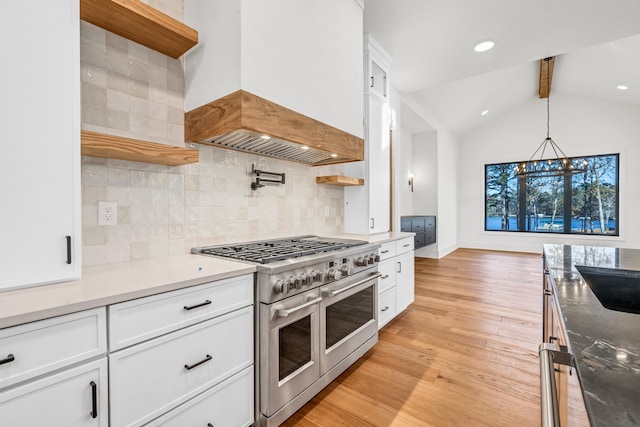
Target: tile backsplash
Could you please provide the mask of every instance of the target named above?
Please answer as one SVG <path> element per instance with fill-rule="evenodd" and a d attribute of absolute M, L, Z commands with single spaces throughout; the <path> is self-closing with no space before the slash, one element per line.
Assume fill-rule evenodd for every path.
<path fill-rule="evenodd" d="M 196 144 L 188 144 L 188 148 L 200 150 L 200 159 L 198 163 L 175 167 L 86 156 L 82 157 L 82 208 L 84 265 L 93 265 L 187 253 L 195 246 L 305 234 L 331 235 L 343 232 L 343 188 L 315 184 L 316 175 L 343 174 L 343 166 L 338 165 L 315 168 L 290 162 Z M 184 146 L 184 72 L 183 63 L 85 22 L 81 21 L 82 111 L 82 129 L 179 146 Z M 286 173 L 286 183 L 282 185 L 268 185 L 255 191 L 250 190 L 252 164 L 258 169 Z M 118 224 L 113 226 L 98 226 L 98 201 L 117 201 Z M 153 0 L 148 3 L 178 20 L 182 20 L 182 0 Z"/>

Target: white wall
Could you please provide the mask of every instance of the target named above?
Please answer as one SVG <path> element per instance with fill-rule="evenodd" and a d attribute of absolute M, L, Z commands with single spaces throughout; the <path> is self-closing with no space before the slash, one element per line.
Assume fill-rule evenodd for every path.
<path fill-rule="evenodd" d="M 412 199 L 412 211 L 404 215 L 437 215 L 438 207 L 438 133 L 434 131 L 433 132 L 414 134 L 412 144 L 412 154 L 411 170 L 414 175 L 414 191 L 411 195 Z"/>
<path fill-rule="evenodd" d="M 437 243 L 415 251 L 417 256 L 440 258 L 455 250 L 458 246 L 458 156 L 458 140 L 427 110 L 409 94 L 403 94 L 402 101 L 421 118 L 432 126 L 436 131 L 431 133 L 427 133 L 424 141 L 428 141 L 426 146 L 421 147 L 419 142 L 421 137 L 413 134 L 413 159 L 414 175 L 418 176 L 418 170 L 428 174 L 418 163 L 425 163 L 425 167 L 434 167 L 434 158 L 436 174 L 434 185 L 420 184 L 416 188 L 414 182 L 413 205 L 413 214 L 430 214 L 422 210 L 437 209 L 433 214 L 437 215 L 436 223 L 437 227 Z M 427 178 L 432 179 L 434 175 L 425 175 L 425 182 Z M 436 196 L 436 204 L 432 203 Z M 435 137 L 435 151 L 433 147 Z"/>
<path fill-rule="evenodd" d="M 445 129 L 440 129 L 438 132 L 438 147 L 437 151 L 438 173 L 438 188 L 437 192 L 438 196 L 437 208 L 437 254 L 435 254 L 438 258 L 442 257 L 456 249 L 458 246 L 458 224 L 457 220 L 460 214 L 458 204 L 458 193 L 459 189 L 458 180 L 458 168 L 459 144 L 456 138 Z"/>
<path fill-rule="evenodd" d="M 484 165 L 490 163 L 508 162 L 528 159 L 546 135 L 546 101 L 535 98 L 488 123 L 483 127 L 461 139 L 458 164 L 458 245 L 464 247 L 533 252 L 541 252 L 542 243 L 553 243 L 629 247 L 640 247 L 640 222 L 636 220 L 640 206 L 640 168 L 633 166 L 640 157 L 640 108 L 584 97 L 554 92 L 551 98 L 550 120 L 550 135 L 568 156 L 620 153 L 620 237 L 597 237 L 518 233 L 484 232 Z"/>
<path fill-rule="evenodd" d="M 397 172 L 396 174 L 398 183 L 397 189 L 398 199 L 398 204 L 397 211 L 399 216 L 413 215 L 414 209 L 414 198 L 412 193 L 408 184 L 408 176 L 410 172 L 415 174 L 413 163 L 413 135 L 407 129 L 400 127 L 394 134 L 394 138 L 393 143 L 394 151 L 393 155 L 397 160 L 396 168 Z M 397 133 L 400 137 L 399 141 L 396 137 Z M 414 192 L 415 190 L 415 182 L 414 184 Z"/>

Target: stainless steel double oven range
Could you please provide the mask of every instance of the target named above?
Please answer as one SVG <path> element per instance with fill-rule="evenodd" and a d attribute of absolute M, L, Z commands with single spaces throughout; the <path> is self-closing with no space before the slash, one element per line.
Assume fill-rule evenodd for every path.
<path fill-rule="evenodd" d="M 316 236 L 299 236 L 291 238 L 196 248 L 194 253 L 231 258 L 256 265 L 256 355 L 256 383 L 257 417 L 260 426 L 278 426 L 371 348 L 378 340 L 377 313 L 378 245 L 358 240 L 320 238 Z"/>

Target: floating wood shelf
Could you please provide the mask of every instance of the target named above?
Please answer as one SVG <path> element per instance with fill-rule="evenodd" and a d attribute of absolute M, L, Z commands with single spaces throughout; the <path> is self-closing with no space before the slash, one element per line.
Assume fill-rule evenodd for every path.
<path fill-rule="evenodd" d="M 336 175 L 330 176 L 320 176 L 316 177 L 316 184 L 323 184 L 341 186 L 364 186 L 364 179 L 360 178 L 356 178 Z"/>
<path fill-rule="evenodd" d="M 158 164 L 173 166 L 177 166 L 191 163 L 195 163 L 199 161 L 199 151 L 190 149 L 134 139 L 88 131 L 81 130 L 81 153 L 84 155 Z"/>
<path fill-rule="evenodd" d="M 197 31 L 181 22 L 138 0 L 80 0 L 80 18 L 95 25 L 152 49 L 174 58 L 178 58 L 192 47 L 198 43 L 198 35 Z"/>

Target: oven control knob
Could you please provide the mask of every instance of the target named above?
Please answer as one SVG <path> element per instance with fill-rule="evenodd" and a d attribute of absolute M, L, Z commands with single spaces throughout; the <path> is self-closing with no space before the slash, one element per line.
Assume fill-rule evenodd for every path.
<path fill-rule="evenodd" d="M 368 257 L 368 264 L 370 264 L 370 265 L 375 263 L 376 261 L 376 256 L 377 255 L 373 254 Z"/>
<path fill-rule="evenodd" d="M 282 279 L 280 279 L 276 281 L 273 289 L 275 293 L 285 293 L 285 295 L 288 291 L 288 282 Z"/>
<path fill-rule="evenodd" d="M 321 271 L 315 270 L 313 270 L 310 274 L 312 278 L 312 281 L 319 282 L 323 282 L 324 280 L 324 275 Z"/>
<path fill-rule="evenodd" d="M 343 264 L 341 268 L 341 271 L 342 275 L 347 276 L 351 275 L 353 273 L 353 269 L 347 264 Z"/>
<path fill-rule="evenodd" d="M 330 269 L 327 274 L 329 280 L 335 281 L 339 280 L 342 276 L 342 275 L 341 271 L 334 269 Z"/>
<path fill-rule="evenodd" d="M 306 286 L 311 284 L 312 282 L 312 278 L 310 274 L 304 273 L 299 276 L 302 283 L 302 286 Z"/>
<path fill-rule="evenodd" d="M 302 276 L 295 276 L 290 279 L 292 284 L 293 288 L 297 289 L 301 289 L 303 282 Z"/>
<path fill-rule="evenodd" d="M 368 261 L 367 258 L 367 256 L 363 257 L 358 257 L 355 261 L 355 265 L 358 266 L 366 266 Z"/>
<path fill-rule="evenodd" d="M 380 262 L 380 256 L 381 255 L 377 254 L 375 256 L 375 262 Z"/>

